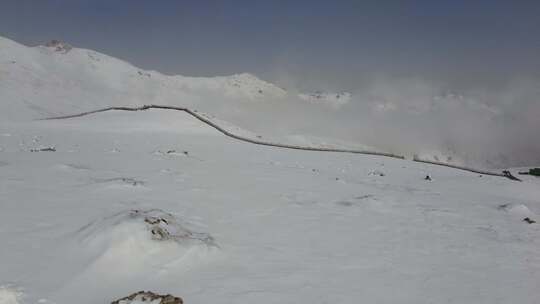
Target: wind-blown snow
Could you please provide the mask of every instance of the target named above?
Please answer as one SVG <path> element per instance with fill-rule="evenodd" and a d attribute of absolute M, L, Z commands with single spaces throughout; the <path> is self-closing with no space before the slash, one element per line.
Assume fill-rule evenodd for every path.
<path fill-rule="evenodd" d="M 534 165 L 539 162 L 540 148 L 532 130 L 538 129 L 538 93 L 535 84 L 515 85 L 496 94 L 479 90 L 466 94 L 452 93 L 428 82 L 415 80 L 398 82 L 384 81 L 362 86 L 352 93 L 332 93 L 328 91 L 316 91 L 312 93 L 297 93 L 294 88 L 288 91 L 247 73 L 228 76 L 206 77 L 166 76 L 155 71 L 146 71 L 120 60 L 94 51 L 72 47 L 65 43 L 56 41 L 48 46 L 27 47 L 0 36 L 0 109 L 3 120 L 18 121 L 82 112 L 110 106 L 140 106 L 146 104 L 175 105 L 206 112 L 241 129 L 274 141 L 296 144 L 289 135 L 298 134 L 311 138 L 324 138 L 324 143 L 339 147 L 368 146 L 375 150 L 408 156 L 421 155 L 433 161 L 451 159 L 453 164 L 495 168 L 514 166 Z"/>
<path fill-rule="evenodd" d="M 24 288 L 27 304 L 43 298 L 58 304 L 75 299 L 80 303 L 108 303 L 138 290 L 150 290 L 182 296 L 187 303 L 222 303 L 328 302 L 355 303 L 360 299 L 372 302 L 452 302 L 480 303 L 507 302 L 534 303 L 539 296 L 536 284 L 540 279 L 538 224 L 527 224 L 521 217 L 527 216 L 537 220 L 540 208 L 539 180 L 531 176 L 521 183 L 406 161 L 365 156 L 281 150 L 237 142 L 193 122 L 187 114 L 151 109 L 146 112 L 113 112 L 66 120 L 2 124 L 2 132 L 12 136 L 0 138 L 2 167 L 0 171 L 2 206 L 0 217 L 0 237 L 4 250 L 0 250 L 0 284 L 12 282 Z M 196 231 L 211 234 L 219 247 L 193 246 L 152 240 L 144 226 L 128 221 L 100 221 L 125 210 L 155 208 L 178 215 Z M 27 145 L 55 145 L 56 152 L 28 152 Z M 189 153 L 173 156 L 153 153 L 157 150 L 175 149 Z M 178 125 L 164 132 L 175 115 Z M 93 228 L 80 229 L 90 222 Z M 429 174 L 433 181 L 423 180 Z"/>
<path fill-rule="evenodd" d="M 231 94 L 242 99 L 236 103 L 220 105 L 241 109 L 287 108 L 274 102 L 284 91 L 247 75 L 211 78 L 192 84 L 185 78 L 143 71 L 118 60 L 90 51 L 73 48 L 66 52 L 45 47 L 27 48 L 0 38 L 0 304 L 45 303 L 109 303 L 141 289 L 180 296 L 188 303 L 536 303 L 540 296 L 538 285 L 540 281 L 540 224 L 524 222 L 524 217 L 540 222 L 540 179 L 528 175 L 520 182 L 403 160 L 369 156 L 287 150 L 253 145 L 228 138 L 182 112 L 152 109 L 144 112 L 107 112 L 66 120 L 31 120 L 37 118 L 113 105 L 139 105 L 153 102 L 194 104 L 210 96 Z M 152 236 L 152 229 L 137 217 L 128 216 L 134 210 L 158 210 L 148 213 L 153 223 L 158 217 L 172 223 L 172 234 L 189 237 L 163 241 Z M 300 132 L 285 132 L 282 138 L 303 143 L 325 143 L 326 138 Z M 245 131 L 233 121 L 220 121 L 236 131 L 258 137 L 259 130 Z M 269 116 L 272 128 L 285 127 Z M 258 87 L 271 98 L 259 99 Z M 307 105 L 303 102 L 286 106 L 294 108 Z M 317 124 L 306 117 L 307 124 Z"/>

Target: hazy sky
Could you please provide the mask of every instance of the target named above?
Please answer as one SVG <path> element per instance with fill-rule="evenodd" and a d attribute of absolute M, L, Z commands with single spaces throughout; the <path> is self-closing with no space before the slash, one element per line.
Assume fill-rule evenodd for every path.
<path fill-rule="evenodd" d="M 540 77 L 540 1 L 457 0 L 395 1 L 322 1 L 310 0 L 288 1 L 226 1 L 72 0 L 0 0 L 0 35 L 31 45 L 40 44 L 52 39 L 64 40 L 75 46 L 93 49 L 129 61 L 142 68 L 157 70 L 164 73 L 200 76 L 222 75 L 243 72 L 249 72 L 284 85 L 293 84 L 303 89 L 328 88 L 351 90 L 360 83 L 374 77 L 418 77 L 450 83 L 457 86 L 479 86 L 496 85 L 514 78 Z"/>

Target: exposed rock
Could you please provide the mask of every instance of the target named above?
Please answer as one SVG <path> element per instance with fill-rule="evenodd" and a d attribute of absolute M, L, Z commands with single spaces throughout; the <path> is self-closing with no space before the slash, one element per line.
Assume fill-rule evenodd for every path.
<path fill-rule="evenodd" d="M 150 210 L 132 210 L 130 213 L 130 217 L 143 219 L 152 235 L 152 238 L 156 240 L 171 240 L 179 242 L 183 242 L 187 240 L 194 240 L 199 241 L 208 245 L 214 245 L 214 241 L 213 237 L 206 233 L 200 233 L 191 231 L 180 224 L 178 220 L 172 214 L 156 209 Z"/>
<path fill-rule="evenodd" d="M 56 148 L 54 147 L 43 147 L 41 148 L 36 148 L 30 149 L 30 152 L 56 152 Z"/>
<path fill-rule="evenodd" d="M 64 54 L 69 52 L 72 48 L 69 44 L 62 42 L 58 40 L 51 40 L 50 42 L 46 43 L 46 45 L 45 46 L 57 52 L 63 53 Z"/>
<path fill-rule="evenodd" d="M 115 301 L 111 302 L 111 304 L 128 304 L 142 303 L 163 304 L 183 304 L 183 298 L 173 296 L 169 294 L 165 295 L 161 295 L 154 293 L 150 291 L 140 291 L 135 293 L 134 293 L 129 296 L 119 299 Z"/>
<path fill-rule="evenodd" d="M 509 170 L 506 170 L 502 171 L 503 175 L 508 178 L 515 181 L 521 181 L 521 180 L 513 175 L 512 174 Z"/>
<path fill-rule="evenodd" d="M 116 177 L 116 178 L 96 179 L 95 180 L 96 182 L 101 183 L 119 183 L 134 186 L 142 186 L 144 185 L 144 181 L 133 178 L 127 177 Z"/>
<path fill-rule="evenodd" d="M 143 225 L 152 240 L 162 242 L 175 242 L 184 246 L 194 246 L 219 247 L 216 243 L 214 238 L 208 233 L 204 232 L 198 232 L 190 229 L 191 224 L 174 215 L 159 209 L 151 209 L 145 210 L 136 209 L 122 211 L 113 215 L 94 221 L 86 225 L 78 231 L 83 239 L 89 239 L 106 236 L 115 228 L 130 223 L 137 223 Z"/>
<path fill-rule="evenodd" d="M 385 175 L 385 173 L 379 170 L 373 170 L 375 171 L 371 171 L 367 174 L 371 176 L 372 175 L 374 175 L 384 177 Z"/>
<path fill-rule="evenodd" d="M 536 222 L 536 221 L 531 219 L 528 217 L 524 218 L 523 221 L 527 222 L 529 224 L 537 223 Z"/>

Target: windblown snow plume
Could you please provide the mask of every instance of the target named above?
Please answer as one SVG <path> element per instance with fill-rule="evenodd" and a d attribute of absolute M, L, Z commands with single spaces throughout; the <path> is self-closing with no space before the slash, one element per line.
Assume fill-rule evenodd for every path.
<path fill-rule="evenodd" d="M 495 88 L 481 88 L 454 89 L 443 83 L 436 83 L 419 78 L 401 79 L 391 78 L 361 83 L 350 93 L 329 93 L 333 90 L 303 93 L 292 87 L 287 90 L 247 73 L 228 76 L 204 77 L 169 76 L 153 71 L 144 71 L 124 61 L 90 50 L 74 48 L 63 42 L 53 41 L 44 46 L 28 47 L 0 37 L 0 114 L 3 121 L 26 120 L 77 113 L 113 106 L 140 106 L 146 104 L 174 105 L 202 111 L 266 138 L 286 142 L 296 133 L 311 138 L 327 138 L 326 143 L 336 142 L 341 147 L 368 146 L 378 150 L 408 156 L 419 155 L 430 160 L 449 162 L 454 164 L 496 168 L 511 166 L 536 165 L 540 162 L 540 143 L 537 139 L 536 130 L 540 129 L 540 84 L 534 80 L 516 80 Z"/>

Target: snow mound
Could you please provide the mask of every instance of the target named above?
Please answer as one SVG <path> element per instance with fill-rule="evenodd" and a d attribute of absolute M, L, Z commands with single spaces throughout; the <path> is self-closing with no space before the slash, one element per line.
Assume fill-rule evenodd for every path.
<path fill-rule="evenodd" d="M 116 231 L 126 226 L 137 226 L 139 231 L 146 231 L 151 240 L 158 241 L 172 241 L 182 245 L 189 244 L 195 244 L 209 246 L 216 246 L 214 239 L 209 233 L 195 232 L 187 228 L 188 224 L 171 214 L 159 209 L 150 209 L 148 210 L 134 210 L 124 211 L 111 216 L 91 223 L 80 230 L 81 234 L 85 240 L 95 239 L 108 234 L 114 235 Z"/>
<path fill-rule="evenodd" d="M 527 206 L 523 204 L 513 203 L 507 203 L 509 204 L 504 204 L 499 206 L 499 209 L 505 211 L 512 216 L 518 218 L 522 219 L 525 218 L 536 219 L 536 214 L 533 213 Z"/>
<path fill-rule="evenodd" d="M 18 304 L 22 303 L 22 299 L 23 293 L 18 289 L 8 285 L 6 286 L 0 286 L 0 304 Z"/>
<path fill-rule="evenodd" d="M 163 104 L 192 107 L 207 104 L 211 106 L 217 101 L 226 98 L 228 103 L 259 102 L 281 98 L 287 95 L 286 91 L 249 73 L 241 73 L 227 76 L 205 77 L 188 77 L 180 75 L 165 75 L 155 71 L 147 71 L 134 66 L 129 63 L 95 51 L 73 47 L 66 43 L 54 40 L 43 46 L 29 47 L 17 43 L 6 38 L 0 37 L 0 69 L 3 73 L 0 85 L 0 119 L 10 121 L 34 119 L 92 110 L 110 106 L 129 106 L 148 104 Z"/>
<path fill-rule="evenodd" d="M 218 256 L 219 248 L 210 234 L 202 232 L 195 232 L 191 224 L 172 214 L 159 209 L 147 210 L 126 210 L 92 222 L 78 230 L 73 236 L 72 243 L 68 255 L 77 260 L 77 264 L 84 266 L 76 270 L 74 277 L 57 294 L 54 299 L 56 303 L 68 303 L 68 300 L 83 296 L 88 297 L 98 294 L 111 299 L 115 297 L 112 293 L 127 292 L 134 288 L 158 288 L 157 283 L 167 278 L 177 278 L 185 273 L 203 265 L 210 263 Z M 123 303 L 139 303 L 137 302 L 119 302 Z"/>
<path fill-rule="evenodd" d="M 218 94 L 221 97 L 227 97 L 235 99 L 239 99 L 239 101 L 261 101 L 267 98 L 273 98 L 277 99 L 285 97 L 287 93 L 285 90 L 273 84 L 260 79 L 254 75 L 247 73 L 241 73 L 228 76 L 203 77 L 172 76 L 173 85 L 178 86 L 198 95 L 206 95 L 210 93 Z"/>

